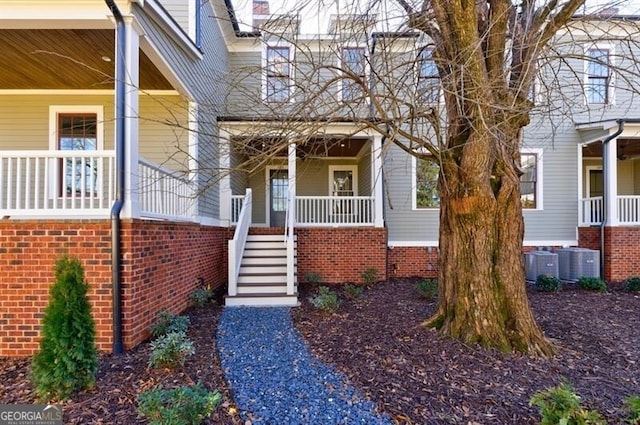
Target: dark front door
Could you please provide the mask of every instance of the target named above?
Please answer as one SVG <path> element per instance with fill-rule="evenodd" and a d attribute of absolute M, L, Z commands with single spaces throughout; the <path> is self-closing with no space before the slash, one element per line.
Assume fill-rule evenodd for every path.
<path fill-rule="evenodd" d="M 288 190 L 288 170 L 270 170 L 270 226 L 275 227 L 284 227 L 285 225 Z"/>

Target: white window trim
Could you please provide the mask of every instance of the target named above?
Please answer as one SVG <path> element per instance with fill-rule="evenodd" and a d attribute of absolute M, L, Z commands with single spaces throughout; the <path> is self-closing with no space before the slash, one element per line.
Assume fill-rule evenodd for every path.
<path fill-rule="evenodd" d="M 365 63 L 365 67 L 364 74 L 365 84 L 367 84 L 371 74 L 370 54 L 368 49 L 366 45 L 362 44 L 342 44 L 338 50 L 338 59 L 337 57 L 338 68 L 341 74 L 337 84 L 338 92 L 337 98 L 338 98 L 340 102 L 345 102 L 343 98 L 343 79 L 342 77 L 344 73 L 343 62 L 343 49 L 362 49 L 364 52 Z M 364 94 L 365 102 L 369 105 L 370 100 L 365 91 Z"/>
<path fill-rule="evenodd" d="M 412 199 L 412 211 L 430 211 L 439 210 L 439 206 L 437 207 L 418 207 L 417 204 L 417 157 L 412 155 L 411 158 L 412 162 L 411 167 L 411 175 L 412 183 L 411 181 Z M 427 153 L 426 151 L 423 153 Z"/>
<path fill-rule="evenodd" d="M 61 114 L 96 114 L 96 132 L 97 139 L 96 143 L 98 151 L 104 150 L 104 107 L 101 105 L 50 105 L 49 110 L 49 150 L 54 151 L 58 151 L 58 116 Z M 59 197 L 57 188 L 58 182 L 58 160 L 52 159 L 49 164 L 49 177 L 48 175 L 49 185 L 48 189 L 49 195 L 49 199 L 54 199 Z"/>
<path fill-rule="evenodd" d="M 262 101 L 269 104 L 280 104 L 293 103 L 295 98 L 295 89 L 294 78 L 296 70 L 294 61 L 295 57 L 294 47 L 291 43 L 280 41 L 275 43 L 265 42 L 263 43 L 261 65 L 262 63 L 262 80 L 261 84 L 262 88 Z M 289 97 L 288 101 L 281 102 L 269 101 L 267 96 L 268 88 L 267 90 L 268 70 L 267 66 L 268 50 L 270 48 L 289 48 Z"/>
<path fill-rule="evenodd" d="M 544 209 L 543 198 L 543 148 L 527 148 L 525 149 L 521 149 L 520 154 L 536 154 L 536 191 L 535 195 L 536 203 L 536 208 L 522 208 L 523 213 L 529 211 L 536 211 Z"/>
<path fill-rule="evenodd" d="M 351 171 L 353 178 L 353 188 L 354 196 L 358 196 L 358 175 L 357 173 L 358 169 L 358 165 L 329 165 L 328 170 L 328 192 L 329 196 L 333 196 L 333 175 L 335 171 Z"/>
<path fill-rule="evenodd" d="M 585 105 L 593 105 L 594 107 L 610 105 L 614 107 L 616 103 L 615 94 L 615 49 L 614 45 L 606 43 L 592 43 L 584 46 L 583 75 L 583 96 Z M 607 89 L 607 103 L 599 104 L 601 103 L 589 103 L 587 93 L 587 89 L 589 77 L 588 70 L 588 65 L 589 61 L 587 57 L 588 50 L 596 50 L 607 50 L 609 58 L 609 67 L 610 77 Z"/>

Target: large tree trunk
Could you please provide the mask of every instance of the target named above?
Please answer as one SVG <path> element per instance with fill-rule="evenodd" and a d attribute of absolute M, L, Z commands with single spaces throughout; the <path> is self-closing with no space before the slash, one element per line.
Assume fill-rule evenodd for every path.
<path fill-rule="evenodd" d="M 489 133 L 473 132 L 463 149 L 442 157 L 439 189 L 441 193 L 440 220 L 439 291 L 439 304 L 437 313 L 425 323 L 439 329 L 444 334 L 470 344 L 475 343 L 507 352 L 516 351 L 534 355 L 552 355 L 553 349 L 534 320 L 527 298 L 522 253 L 524 227 L 520 196 L 518 139 L 495 140 L 496 136 Z"/>

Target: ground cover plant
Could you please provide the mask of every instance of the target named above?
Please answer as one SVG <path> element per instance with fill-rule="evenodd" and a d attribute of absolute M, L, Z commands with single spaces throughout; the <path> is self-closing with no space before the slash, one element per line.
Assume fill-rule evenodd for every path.
<path fill-rule="evenodd" d="M 436 332 L 419 326 L 422 320 L 436 308 L 435 303 L 421 298 L 413 287 L 420 281 L 399 279 L 371 286 L 357 302 L 345 299 L 337 314 L 328 315 L 314 308 L 306 298 L 314 293 L 315 287 L 301 287 L 302 307 L 292 309 L 294 321 L 316 356 L 346 374 L 351 382 L 399 425 L 504 424 L 540 425 L 541 417 L 537 408 L 528 404 L 532 396 L 568 381 L 580 398 L 583 409 L 599 411 L 609 425 L 631 423 L 633 405 L 638 419 L 638 404 L 625 404 L 625 399 L 639 396 L 640 380 L 640 325 L 637 313 L 640 309 L 640 295 L 613 288 L 609 293 L 586 291 L 571 285 L 552 295 L 531 290 L 528 294 L 534 315 L 559 352 L 553 359 L 534 359 L 519 355 L 507 355 L 466 345 L 438 336 Z M 220 406 L 202 423 L 237 425 L 246 423 L 238 415 L 219 363 L 213 336 L 222 307 L 211 303 L 184 313 L 192 321 L 186 334 L 194 343 L 197 354 L 189 358 L 184 365 L 168 373 L 162 369 L 147 368 L 151 348 L 147 342 L 121 356 L 101 355 L 94 388 L 76 394 L 64 406 L 64 424 L 125 424 L 148 423 L 138 416 L 137 396 L 143 392 L 161 386 L 166 389 L 194 385 L 199 381 L 209 392 L 219 389 L 223 396 Z M 35 394 L 28 377 L 29 359 L 0 359 L 0 404 L 29 404 L 35 402 Z M 343 299 L 343 288 L 333 287 L 334 291 Z"/>

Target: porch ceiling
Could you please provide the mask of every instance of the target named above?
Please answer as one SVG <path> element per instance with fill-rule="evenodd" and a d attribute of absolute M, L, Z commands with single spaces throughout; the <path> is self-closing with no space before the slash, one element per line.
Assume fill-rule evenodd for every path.
<path fill-rule="evenodd" d="M 625 159 L 640 157 L 640 139 L 621 138 L 617 140 L 617 153 L 618 159 L 624 160 Z M 602 157 L 602 142 L 595 142 L 587 145 L 583 147 L 582 151 L 585 158 L 598 158 Z"/>
<path fill-rule="evenodd" d="M 115 66 L 114 47 L 114 30 L 61 29 L 2 29 L 0 35 L 0 89 L 90 89 L 113 89 L 113 78 Z M 140 56 L 140 88 L 146 90 L 169 90 L 173 88 L 142 50 Z M 109 58 L 110 62 L 104 60 L 103 56 Z"/>
<path fill-rule="evenodd" d="M 297 155 L 300 159 L 327 157 L 344 158 L 357 157 L 368 143 L 368 139 L 334 137 L 316 138 L 314 137 L 298 143 L 296 147 Z M 264 138 L 259 137 L 255 138 L 234 138 L 235 146 L 240 152 L 250 156 L 262 155 L 276 151 L 276 156 L 287 156 L 286 147 L 282 138 Z"/>

